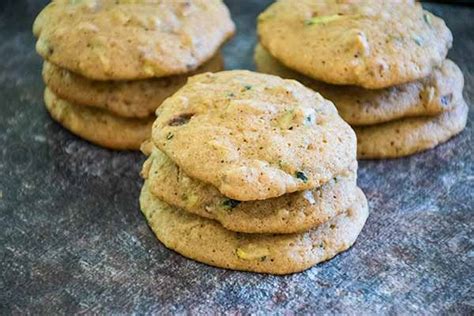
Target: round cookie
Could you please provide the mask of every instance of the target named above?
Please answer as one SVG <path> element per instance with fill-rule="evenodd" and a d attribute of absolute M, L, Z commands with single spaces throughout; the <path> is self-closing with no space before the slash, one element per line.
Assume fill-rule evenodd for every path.
<path fill-rule="evenodd" d="M 452 35 L 443 20 L 422 9 L 421 5 L 412 1 L 354 1 L 280 0 L 271 5 L 258 19 L 258 33 L 261 43 L 271 54 L 288 67 L 315 79 L 334 84 L 355 85 L 370 89 L 378 89 L 413 81 L 427 76 L 443 62 L 452 43 Z"/>
<path fill-rule="evenodd" d="M 184 74 L 196 69 L 214 55 L 225 40 L 233 34 L 235 29 L 227 8 L 220 0 L 151 1 L 141 0 L 122 0 L 118 1 L 106 0 L 56 0 L 44 8 L 35 21 L 33 31 L 37 39 L 36 50 L 44 59 L 56 65 L 95 80 L 133 80 Z"/>
<path fill-rule="evenodd" d="M 357 197 L 354 203 L 347 211 L 315 229 L 305 233 L 277 235 L 273 234 L 247 234 L 228 231 L 216 222 L 175 208 L 159 200 L 150 193 L 145 182 L 140 198 L 141 209 L 155 235 L 165 246 L 176 251 L 186 257 L 214 266 L 231 269 L 276 274 L 289 274 L 305 270 L 318 263 L 329 259 L 352 246 L 363 227 L 368 215 L 368 208 L 366 198 L 360 189 L 357 190 Z"/>
<path fill-rule="evenodd" d="M 157 118 L 153 127 L 152 138 L 155 145 L 167 155 L 189 176 L 217 187 L 223 195 L 239 201 L 262 200 L 301 190 L 318 187 L 349 168 L 356 158 L 356 141 L 354 131 L 339 116 L 334 105 L 313 91 L 292 80 L 284 80 L 278 77 L 239 70 L 204 74 L 191 77 L 186 85 L 165 101 L 157 110 Z"/>
<path fill-rule="evenodd" d="M 153 153 L 144 165 L 142 175 L 147 179 L 150 192 L 159 199 L 175 207 L 200 216 L 216 220 L 225 228 L 232 231 L 248 233 L 294 233 L 306 231 L 326 222 L 332 218 L 346 211 L 353 204 L 355 197 L 357 162 L 354 161 L 353 168 L 335 177 L 321 187 L 310 190 L 301 191 L 262 201 L 239 202 L 225 197 L 213 186 L 190 178 L 165 155 L 161 151 L 154 149 Z"/>
<path fill-rule="evenodd" d="M 71 102 L 95 107 L 105 109 L 116 115 L 124 117 L 129 117 L 146 118 L 152 115 L 156 109 L 166 98 L 170 96 L 186 83 L 188 76 L 204 72 L 214 72 L 223 70 L 223 62 L 222 57 L 219 52 L 208 62 L 189 74 L 141 80 L 125 81 L 99 81 L 91 80 L 62 68 L 56 66 L 46 61 L 43 66 L 43 77 L 46 84 L 52 92 L 61 98 Z"/>
<path fill-rule="evenodd" d="M 110 114 L 105 111 L 88 107 L 72 104 L 55 96 L 49 89 L 46 88 L 44 98 L 46 107 L 53 119 L 69 130 L 73 133 L 95 144 L 112 149 L 123 150 L 138 150 L 142 142 L 149 138 L 154 117 L 142 120 L 138 119 L 123 118 Z"/>
<path fill-rule="evenodd" d="M 272 57 L 261 45 L 257 45 L 255 52 L 255 60 L 258 71 L 275 75 L 285 78 L 298 80 L 308 87 L 318 92 L 324 97 L 334 102 L 342 118 L 352 126 L 370 125 L 382 123 L 407 117 L 432 116 L 453 109 L 455 101 L 461 98 L 464 81 L 463 74 L 457 65 L 450 60 L 445 60 L 440 68 L 435 68 L 432 74 L 420 80 L 384 89 L 370 90 L 354 86 L 336 86 L 312 79 L 289 69 Z"/>
<path fill-rule="evenodd" d="M 371 126 L 355 128 L 358 141 L 358 159 L 383 158 L 395 158 L 409 155 L 433 148 L 439 144 L 445 142 L 455 135 L 461 132 L 466 125 L 468 113 L 468 107 L 463 99 L 456 101 L 456 106 L 452 111 L 446 112 L 436 117 L 412 118 Z"/>

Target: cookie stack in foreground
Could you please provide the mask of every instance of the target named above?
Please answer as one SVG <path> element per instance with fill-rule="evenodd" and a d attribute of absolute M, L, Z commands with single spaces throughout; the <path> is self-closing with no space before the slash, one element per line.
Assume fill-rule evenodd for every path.
<path fill-rule="evenodd" d="M 36 46 L 37 52 L 44 58 L 43 77 L 46 84 L 45 99 L 46 106 L 52 117 L 72 132 L 96 144 L 113 149 L 138 149 L 143 141 L 149 138 L 156 108 L 186 82 L 188 76 L 203 72 L 223 70 L 219 48 L 234 32 L 234 25 L 224 4 L 217 0 L 158 1 L 118 1 L 102 0 L 80 1 L 60 0 L 51 2 L 40 14 L 34 24 L 33 31 L 38 40 Z"/>
<path fill-rule="evenodd" d="M 203 74 L 192 77 L 184 87 L 165 101 L 158 110 L 152 133 L 153 146 L 142 172 L 145 181 L 140 200 L 142 210 L 155 234 L 165 245 L 187 257 L 212 265 L 232 269 L 277 274 L 284 274 L 302 271 L 347 249 L 354 243 L 368 216 L 368 206 L 364 194 L 357 186 L 356 137 L 350 126 L 341 119 L 332 103 L 295 81 L 247 71 L 229 71 L 213 74 Z"/>
<path fill-rule="evenodd" d="M 268 8 L 258 19 L 258 31 L 260 42 L 256 49 L 255 60 L 259 71 L 297 80 L 334 102 L 341 116 L 354 127 L 358 140 L 358 158 L 391 158 L 405 156 L 435 147 L 463 130 L 466 124 L 468 108 L 462 95 L 464 81 L 462 73 L 456 64 L 445 57 L 452 44 L 452 34 L 441 19 L 422 9 L 421 5 L 412 1 L 368 1 L 360 2 L 320 0 L 280 0 Z"/>

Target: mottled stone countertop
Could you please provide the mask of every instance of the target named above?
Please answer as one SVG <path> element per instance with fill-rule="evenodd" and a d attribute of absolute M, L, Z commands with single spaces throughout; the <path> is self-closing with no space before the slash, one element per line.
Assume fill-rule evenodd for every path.
<path fill-rule="evenodd" d="M 144 158 L 140 153 L 114 152 L 99 148 L 77 138 L 50 119 L 44 108 L 42 99 L 41 60 L 35 53 L 31 28 L 32 20 L 47 0 L 1 0 L 0 6 L 0 314 L 129 313 L 190 312 L 292 312 L 370 314 L 453 313 L 474 314 L 474 152 L 473 148 L 474 48 L 474 8 L 434 4 L 426 6 L 445 19 L 456 37 L 450 57 L 461 66 L 466 80 L 465 97 L 471 108 L 467 128 L 461 135 L 434 150 L 405 159 L 360 162 L 359 182 L 370 200 L 371 215 L 355 247 L 332 260 L 302 273 L 281 277 L 229 271 L 215 268 L 189 260 L 167 249 L 156 240 L 139 211 L 138 196 L 142 182 L 138 174 Z M 253 68 L 252 55 L 255 42 L 255 17 L 270 1 L 254 0 L 227 0 L 238 27 L 238 35 L 224 49 L 227 68 Z"/>

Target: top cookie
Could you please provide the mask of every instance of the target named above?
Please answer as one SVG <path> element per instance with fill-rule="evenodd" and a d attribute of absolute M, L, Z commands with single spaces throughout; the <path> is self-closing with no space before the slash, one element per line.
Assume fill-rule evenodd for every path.
<path fill-rule="evenodd" d="M 191 77 L 186 85 L 171 97 L 167 99 L 157 111 L 157 119 L 154 124 L 152 136 L 154 143 L 191 177 L 214 185 L 223 195 L 239 201 L 260 200 L 276 197 L 284 194 L 320 186 L 336 175 L 349 168 L 356 158 L 356 141 L 354 131 L 339 116 L 333 104 L 294 80 L 285 80 L 275 76 L 254 73 L 249 71 L 227 71 L 213 74 L 209 73 Z"/>
<path fill-rule="evenodd" d="M 412 81 L 429 75 L 435 67 L 441 64 L 452 44 L 452 35 L 443 20 L 422 9 L 421 5 L 408 0 L 393 1 L 305 0 L 296 1 L 290 0 L 280 0 L 272 5 L 258 17 L 258 32 L 262 45 L 276 58 L 286 66 L 313 78 L 333 84 L 344 84 L 357 85 L 369 89 L 383 88 Z"/>
<path fill-rule="evenodd" d="M 219 0 L 181 0 L 177 1 L 161 0 L 57 0 L 50 3 L 38 16 L 33 27 L 33 32 L 38 38 L 36 49 L 43 58 L 56 65 L 95 80 L 132 80 L 166 76 L 185 73 L 194 70 L 213 56 L 225 40 L 233 34 L 235 28 L 225 5 Z"/>

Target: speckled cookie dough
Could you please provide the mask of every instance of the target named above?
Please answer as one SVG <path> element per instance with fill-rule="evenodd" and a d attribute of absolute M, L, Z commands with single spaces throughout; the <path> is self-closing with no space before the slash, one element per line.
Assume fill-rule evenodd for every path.
<path fill-rule="evenodd" d="M 38 39 L 36 47 L 37 51 L 43 58 L 56 65 L 95 80 L 132 80 L 183 74 L 196 69 L 214 55 L 222 44 L 234 33 L 235 27 L 223 2 L 219 0 L 146 1 L 142 0 L 61 0 L 51 2 L 39 15 L 34 23 L 33 32 Z"/>
<path fill-rule="evenodd" d="M 232 231 L 250 233 L 289 233 L 304 232 L 317 226 L 346 211 L 351 206 L 355 199 L 357 162 L 354 162 L 353 168 L 335 177 L 321 187 L 284 195 L 280 197 L 261 201 L 240 202 L 223 196 L 214 186 L 196 180 L 189 177 L 182 171 L 165 155 L 155 148 L 152 155 L 144 165 L 142 176 L 148 179 L 149 190 L 155 196 L 166 203 L 203 217 L 217 220 L 225 228 Z"/>
<path fill-rule="evenodd" d="M 154 144 L 165 153 L 189 176 L 217 187 L 223 195 L 239 201 L 262 200 L 301 190 L 318 187 L 350 167 L 356 158 L 356 141 L 354 131 L 339 116 L 334 105 L 316 93 L 293 80 L 284 80 L 278 77 L 246 71 L 227 71 L 214 74 L 210 73 L 191 77 L 187 84 L 158 108 L 152 134 Z"/>
<path fill-rule="evenodd" d="M 110 114 L 105 111 L 88 107 L 72 104 L 57 97 L 48 89 L 46 89 L 44 97 L 47 110 L 49 111 L 51 117 L 73 133 L 95 144 L 112 149 L 123 150 L 139 150 L 142 142 L 149 138 L 154 118 L 145 119 L 141 120 L 137 119 L 123 118 Z"/>
<path fill-rule="evenodd" d="M 438 66 L 443 62 L 452 43 L 452 35 L 443 20 L 422 9 L 421 5 L 412 1 L 367 1 L 363 2 L 330 0 L 280 0 L 271 5 L 258 19 L 258 33 L 262 44 L 271 54 L 288 67 L 315 79 L 334 84 L 355 85 L 370 89 L 378 89 L 409 82 L 428 76 Z"/>
<path fill-rule="evenodd" d="M 368 208 L 366 199 L 362 191 L 358 190 L 356 199 L 352 206 L 348 208 L 346 212 L 313 230 L 300 234 L 273 235 L 236 233 L 225 229 L 215 221 L 200 217 L 170 206 L 151 195 L 145 182 L 140 198 L 141 209 L 157 238 L 167 247 L 189 258 L 214 266 L 231 269 L 276 274 L 289 274 L 305 270 L 318 263 L 329 259 L 352 246 L 363 227 L 368 215 Z"/>
<path fill-rule="evenodd" d="M 445 60 L 440 68 L 435 68 L 432 74 L 422 79 L 409 83 L 383 89 L 371 90 L 361 88 L 354 86 L 339 86 L 327 84 L 298 73 L 286 67 L 270 55 L 261 45 L 257 45 L 255 52 L 255 60 L 258 71 L 276 75 L 284 78 L 297 80 L 316 91 L 326 98 L 334 102 L 342 118 L 352 126 L 369 125 L 382 123 L 408 117 L 433 116 L 452 109 L 455 104 L 455 100 L 461 99 L 464 82 L 463 74 L 457 65 L 450 60 Z"/>
<path fill-rule="evenodd" d="M 43 77 L 46 84 L 56 95 L 65 100 L 72 102 L 95 107 L 105 109 L 119 116 L 128 117 L 146 118 L 152 115 L 156 109 L 166 98 L 170 96 L 186 83 L 188 77 L 197 73 L 223 71 L 223 59 L 219 52 L 208 62 L 189 74 L 141 80 L 125 81 L 99 81 L 91 80 L 62 68 L 56 66 L 46 61 L 43 67 Z"/>
<path fill-rule="evenodd" d="M 463 130 L 466 125 L 468 113 L 468 107 L 463 99 L 456 101 L 455 109 L 435 117 L 419 118 L 412 118 L 366 127 L 355 127 L 358 141 L 358 159 L 381 158 L 395 158 L 409 155 L 433 148 L 438 145 L 448 140 Z"/>

